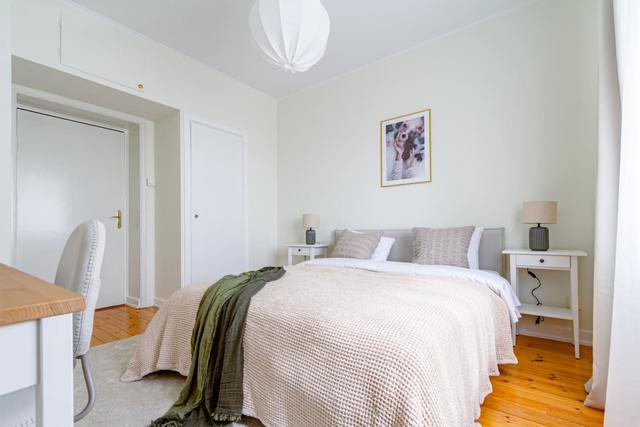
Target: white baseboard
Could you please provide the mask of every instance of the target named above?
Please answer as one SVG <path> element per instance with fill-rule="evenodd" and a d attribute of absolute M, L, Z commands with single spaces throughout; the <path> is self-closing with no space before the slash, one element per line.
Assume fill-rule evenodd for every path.
<path fill-rule="evenodd" d="M 166 302 L 166 300 L 156 297 L 155 296 L 153 305 L 156 306 L 160 307 L 161 306 Z"/>
<path fill-rule="evenodd" d="M 154 298 L 148 298 L 150 299 L 142 300 L 142 298 L 139 302 L 139 308 L 146 308 L 151 307 L 155 305 Z"/>
<path fill-rule="evenodd" d="M 129 295 L 126 299 L 126 305 L 136 308 L 144 308 L 151 307 L 155 305 L 156 305 L 155 299 L 142 300 L 138 298 L 130 296 Z"/>
<path fill-rule="evenodd" d="M 129 296 L 128 297 L 127 295 L 125 304 L 133 307 L 138 308 L 140 307 L 140 300 L 137 298 Z"/>
<path fill-rule="evenodd" d="M 518 327 L 518 335 L 523 335 L 546 339 L 564 342 L 573 343 L 572 333 L 571 328 L 554 328 L 550 330 L 542 331 L 538 329 L 533 329 L 529 327 Z M 580 345 L 592 346 L 592 330 L 580 330 Z"/>

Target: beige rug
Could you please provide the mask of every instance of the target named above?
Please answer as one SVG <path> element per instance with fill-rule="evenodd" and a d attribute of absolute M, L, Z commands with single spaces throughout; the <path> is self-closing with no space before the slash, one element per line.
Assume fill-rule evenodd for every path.
<path fill-rule="evenodd" d="M 120 378 L 137 343 L 138 337 L 134 337 L 94 347 L 90 350 L 89 357 L 96 387 L 96 402 L 92 411 L 76 425 L 89 427 L 138 427 L 147 426 L 150 422 L 163 414 L 173 403 L 177 397 L 185 381 L 185 377 L 173 372 L 162 372 L 149 375 L 140 381 L 132 382 L 121 382 Z M 74 374 L 74 382 L 75 408 L 76 414 L 86 404 L 87 395 L 81 368 L 77 362 Z M 259 420 L 247 419 L 243 426 L 260 426 Z"/>

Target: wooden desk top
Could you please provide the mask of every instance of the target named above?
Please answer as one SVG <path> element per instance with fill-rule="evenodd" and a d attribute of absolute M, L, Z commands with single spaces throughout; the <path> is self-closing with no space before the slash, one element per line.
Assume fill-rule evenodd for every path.
<path fill-rule="evenodd" d="M 0 326 L 53 316 L 84 310 L 85 304 L 84 298 L 80 295 L 58 286 L 54 285 L 6 265 L 0 263 Z"/>

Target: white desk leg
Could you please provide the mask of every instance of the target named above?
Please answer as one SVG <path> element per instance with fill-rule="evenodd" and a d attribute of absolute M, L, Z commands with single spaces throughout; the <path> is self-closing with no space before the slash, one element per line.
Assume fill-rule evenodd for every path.
<path fill-rule="evenodd" d="M 310 260 L 314 260 L 315 258 L 315 248 L 310 248 L 310 253 L 309 258 Z"/>
<path fill-rule="evenodd" d="M 514 290 L 516 295 L 519 299 L 518 273 L 515 255 L 510 255 L 509 259 L 510 277 L 510 283 Z M 512 341 L 514 347 L 516 344 L 516 323 L 512 323 Z"/>
<path fill-rule="evenodd" d="M 38 427 L 58 427 L 73 426 L 73 358 L 72 313 L 39 320 L 38 382 L 36 389 L 36 421 Z"/>
<path fill-rule="evenodd" d="M 292 265 L 293 263 L 292 254 L 291 249 L 288 249 L 288 265 Z"/>
<path fill-rule="evenodd" d="M 571 291 L 570 301 L 571 305 L 573 325 L 573 335 L 575 354 L 575 359 L 580 359 L 580 339 L 579 316 L 579 311 L 578 274 L 578 256 L 572 256 L 571 259 L 570 281 Z"/>

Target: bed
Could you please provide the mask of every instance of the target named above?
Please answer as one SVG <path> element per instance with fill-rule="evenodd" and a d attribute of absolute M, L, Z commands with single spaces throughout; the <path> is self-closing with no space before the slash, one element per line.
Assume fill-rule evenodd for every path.
<path fill-rule="evenodd" d="M 319 259 L 290 267 L 281 279 L 267 284 L 252 300 L 247 317 L 244 339 L 243 413 L 269 426 L 323 426 L 356 425 L 460 426 L 473 425 L 480 414 L 480 404 L 491 389 L 490 376 L 499 374 L 498 364 L 517 363 L 512 347 L 511 323 L 517 321 L 519 303 L 507 281 L 501 277 L 503 229 L 484 229 L 480 245 L 480 270 L 410 264 L 412 235 L 410 230 L 380 230 L 383 235 L 397 238 L 388 261 L 341 259 Z M 189 372 L 191 334 L 199 301 L 207 286 L 185 288 L 175 293 L 158 312 L 144 335 L 122 378 L 130 382 L 158 370 L 173 370 L 185 375 Z"/>

